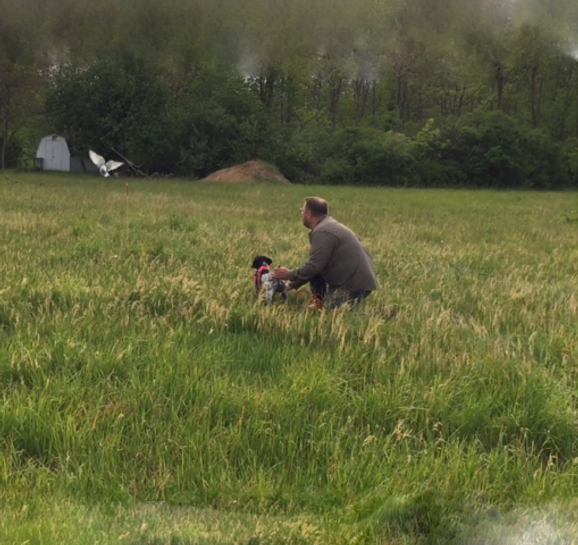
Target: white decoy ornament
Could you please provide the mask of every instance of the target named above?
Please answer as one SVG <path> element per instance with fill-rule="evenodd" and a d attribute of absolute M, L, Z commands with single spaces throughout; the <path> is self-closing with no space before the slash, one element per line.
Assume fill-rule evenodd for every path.
<path fill-rule="evenodd" d="M 125 163 L 111 160 L 105 162 L 104 158 L 93 151 L 89 149 L 89 155 L 93 163 L 98 167 L 100 174 L 104 177 L 110 177 L 112 171 L 117 169 Z"/>

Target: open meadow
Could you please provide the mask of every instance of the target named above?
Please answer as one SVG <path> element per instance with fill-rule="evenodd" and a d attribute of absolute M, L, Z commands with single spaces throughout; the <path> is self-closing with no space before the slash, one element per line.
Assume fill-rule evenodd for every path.
<path fill-rule="evenodd" d="M 377 189 L 319 186 L 215 185 L 175 180 L 129 180 L 129 197 L 123 180 L 76 175 L 7 173 L 0 177 L 0 543 L 21 544 L 239 545 L 354 543 L 409 544 L 578 544 L 578 395 L 578 193 Z M 308 242 L 299 211 L 305 196 L 326 197 L 333 216 L 355 230 L 373 256 L 380 288 L 356 311 L 314 312 L 301 299 L 266 307 L 254 300 L 251 261 L 256 254 L 270 254 L 276 265 L 297 266 L 307 258 Z"/>

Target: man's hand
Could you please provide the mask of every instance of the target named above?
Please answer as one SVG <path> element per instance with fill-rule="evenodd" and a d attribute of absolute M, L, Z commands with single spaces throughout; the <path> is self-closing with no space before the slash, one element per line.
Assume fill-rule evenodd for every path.
<path fill-rule="evenodd" d="M 282 267 L 277 267 L 279 268 L 275 268 L 272 274 L 274 279 L 284 280 L 288 280 L 288 277 L 289 269 Z"/>

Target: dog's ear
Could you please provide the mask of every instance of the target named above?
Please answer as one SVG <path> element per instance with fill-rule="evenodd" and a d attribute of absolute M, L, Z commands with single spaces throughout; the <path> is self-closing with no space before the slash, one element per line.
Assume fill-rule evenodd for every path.
<path fill-rule="evenodd" d="M 265 264 L 267 265 L 271 265 L 272 263 L 272 259 L 267 256 L 263 255 L 260 255 L 255 257 L 253 261 L 252 268 L 258 268 Z"/>

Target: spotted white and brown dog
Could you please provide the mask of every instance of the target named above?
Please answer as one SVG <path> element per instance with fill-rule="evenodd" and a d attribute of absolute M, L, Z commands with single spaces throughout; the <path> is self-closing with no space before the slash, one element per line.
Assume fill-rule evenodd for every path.
<path fill-rule="evenodd" d="M 265 303 L 269 305 L 272 304 L 275 294 L 280 293 L 285 302 L 288 298 L 288 290 L 284 281 L 273 278 L 270 268 L 273 260 L 267 256 L 259 255 L 254 258 L 252 266 L 255 270 L 254 278 L 255 284 L 255 292 L 258 296 L 263 290 Z"/>

